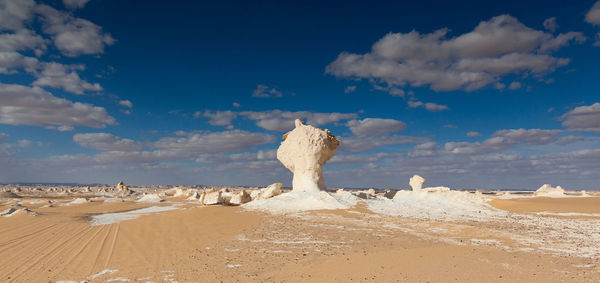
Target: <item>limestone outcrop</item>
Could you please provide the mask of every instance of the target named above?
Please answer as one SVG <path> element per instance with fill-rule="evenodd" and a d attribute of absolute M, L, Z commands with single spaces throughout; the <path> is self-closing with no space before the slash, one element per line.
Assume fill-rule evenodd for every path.
<path fill-rule="evenodd" d="M 422 177 L 416 174 L 412 177 L 410 178 L 409 183 L 413 191 L 421 191 L 423 186 L 425 183 L 425 178 Z"/>
<path fill-rule="evenodd" d="M 556 197 L 560 197 L 565 196 L 565 191 L 561 186 L 553 187 L 549 184 L 544 184 L 544 185 L 534 192 L 534 196 Z"/>
<path fill-rule="evenodd" d="M 233 193 L 229 201 L 229 204 L 232 205 L 240 205 L 248 202 L 251 201 L 250 195 L 246 190 L 242 189 L 242 190 Z"/>
<path fill-rule="evenodd" d="M 295 119 L 295 128 L 283 136 L 284 140 L 278 149 L 277 153 L 277 157 L 283 165 L 293 173 L 293 192 L 318 192 L 326 189 L 322 173 L 322 169 L 326 162 L 332 157 L 340 143 L 334 135 L 327 130 L 323 130 L 312 126 L 303 124 L 299 119 Z"/>

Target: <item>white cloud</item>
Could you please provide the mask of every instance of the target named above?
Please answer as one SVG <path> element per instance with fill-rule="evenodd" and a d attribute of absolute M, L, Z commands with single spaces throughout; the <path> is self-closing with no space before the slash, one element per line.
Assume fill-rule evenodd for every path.
<path fill-rule="evenodd" d="M 236 118 L 237 117 L 237 113 L 232 111 L 218 111 L 212 112 L 207 110 L 203 113 L 199 112 L 194 113 L 194 117 L 198 118 L 201 114 L 204 117 L 210 118 L 209 123 L 209 124 L 217 126 L 227 126 L 232 129 L 232 120 Z"/>
<path fill-rule="evenodd" d="M 515 90 L 521 88 L 522 86 L 523 85 L 519 82 L 512 82 L 509 86 L 508 88 L 511 90 Z"/>
<path fill-rule="evenodd" d="M 97 83 L 93 84 L 81 79 L 75 70 L 82 70 L 83 66 L 79 65 L 69 66 L 53 62 L 43 64 L 41 73 L 36 74 L 37 80 L 33 82 L 33 85 L 40 86 L 45 86 L 57 88 L 61 88 L 69 92 L 77 94 L 82 94 L 86 91 L 100 91 L 104 89 Z"/>
<path fill-rule="evenodd" d="M 586 14 L 585 19 L 585 21 L 595 26 L 600 26 L 600 1 L 597 1 L 592 7 Z M 596 35 L 596 41 L 594 45 L 596 46 L 600 46 L 600 33 L 599 31 Z"/>
<path fill-rule="evenodd" d="M 370 118 L 359 120 L 349 120 L 346 124 L 354 135 L 371 135 L 402 131 L 406 128 L 406 124 L 400 121 L 392 119 Z"/>
<path fill-rule="evenodd" d="M 108 125 L 116 125 L 115 119 L 109 115 L 104 108 L 84 103 L 74 102 L 61 98 L 55 97 L 50 93 L 38 87 L 30 87 L 12 84 L 0 84 L 0 123 L 12 125 L 28 125 L 52 127 L 67 127 L 72 129 L 73 126 L 85 126 L 98 128 L 102 128 Z"/>
<path fill-rule="evenodd" d="M 261 133 L 256 133 L 238 130 L 231 131 L 206 133 L 192 133 L 184 137 L 171 137 L 163 138 L 153 144 L 156 148 L 167 149 L 173 151 L 183 151 L 191 153 L 197 153 L 234 152 L 248 150 L 259 145 L 276 142 L 276 138 L 272 135 Z"/>
<path fill-rule="evenodd" d="M 82 8 L 86 5 L 89 0 L 62 0 L 64 6 L 69 9 L 74 10 L 81 8 Z"/>
<path fill-rule="evenodd" d="M 73 141 L 81 145 L 81 146 L 100 150 L 117 151 L 138 151 L 142 149 L 143 145 L 130 139 L 123 139 L 108 133 L 89 133 L 85 134 L 75 134 L 73 137 Z"/>
<path fill-rule="evenodd" d="M 513 142 L 528 142 L 534 144 L 545 144 L 556 141 L 558 136 L 563 130 L 553 130 L 531 129 L 522 129 L 518 129 L 500 130 L 494 133 L 493 136 L 499 136 L 504 137 Z"/>
<path fill-rule="evenodd" d="M 424 103 L 420 101 L 412 99 L 407 101 L 407 105 L 411 108 L 417 108 L 421 107 L 431 112 L 437 112 L 445 110 L 448 110 L 449 108 L 448 106 L 429 102 L 428 103 Z"/>
<path fill-rule="evenodd" d="M 563 131 L 559 130 L 524 129 L 510 129 L 508 130 L 500 130 L 495 132 L 492 137 L 481 142 L 447 142 L 444 146 L 445 152 L 451 154 L 472 155 L 485 154 L 502 151 L 511 147 L 519 143 L 527 142 L 527 143 L 539 145 L 547 144 L 558 140 L 558 135 Z"/>
<path fill-rule="evenodd" d="M 355 86 L 349 86 L 344 89 L 344 93 L 351 93 L 355 91 L 357 87 Z"/>
<path fill-rule="evenodd" d="M 31 19 L 33 14 L 33 9 L 35 5 L 35 1 L 31 0 L 0 0 L 0 30 L 16 30 L 24 28 L 23 23 Z"/>
<path fill-rule="evenodd" d="M 570 130 L 574 131 L 589 132 L 600 132 L 600 103 L 597 102 L 593 104 L 588 106 L 583 106 L 577 107 L 570 111 L 566 113 L 561 117 L 563 121 L 562 124 Z"/>
<path fill-rule="evenodd" d="M 416 137 L 410 136 L 391 135 L 387 136 L 365 136 L 343 137 L 339 137 L 340 141 L 340 145 L 338 150 L 344 152 L 364 152 L 372 150 L 383 146 L 390 145 L 420 143 L 428 142 L 430 140 L 428 138 Z"/>
<path fill-rule="evenodd" d="M 488 139 L 483 142 L 448 142 L 444 144 L 444 149 L 447 153 L 454 154 L 463 154 L 467 155 L 484 154 L 501 151 L 510 147 L 515 143 L 504 137 L 494 137 Z"/>
<path fill-rule="evenodd" d="M 22 68 L 29 72 L 34 72 L 39 65 L 38 59 L 31 57 L 24 56 L 19 53 L 15 52 L 6 52 L 0 51 L 0 74 L 13 74 L 18 72 L 16 69 Z"/>
<path fill-rule="evenodd" d="M 408 154 L 411 157 L 429 157 L 438 155 L 440 151 L 440 149 L 439 145 L 435 142 L 427 142 L 414 146 L 413 151 Z"/>
<path fill-rule="evenodd" d="M 66 56 L 75 57 L 80 55 L 99 54 L 103 53 L 105 45 L 112 45 L 115 41 L 111 35 L 103 32 L 101 27 L 87 20 L 75 17 L 70 14 L 55 9 L 47 5 L 36 5 L 36 12 L 42 16 L 43 28 L 44 33 L 51 35 L 55 46 Z"/>
<path fill-rule="evenodd" d="M 278 98 L 283 96 L 282 92 L 274 88 L 264 85 L 259 84 L 252 94 L 252 97 L 263 98 Z"/>
<path fill-rule="evenodd" d="M 435 91 L 448 91 L 460 89 L 469 91 L 479 89 L 499 82 L 504 76 L 512 74 L 534 75 L 534 77 L 540 77 L 568 63 L 568 59 L 554 57 L 548 53 L 574 41 L 581 42 L 584 38 L 581 33 L 571 32 L 557 36 L 527 27 L 510 15 L 500 15 L 487 21 L 483 21 L 472 31 L 453 38 L 447 38 L 448 29 L 441 29 L 429 34 L 421 34 L 416 31 L 405 33 L 389 33 L 374 44 L 370 53 L 360 55 L 344 52 L 326 68 L 326 72 L 339 77 L 368 79 L 371 81 L 397 87 L 419 87 L 428 86 Z"/>
<path fill-rule="evenodd" d="M 481 133 L 474 131 L 470 131 L 466 133 L 467 136 L 472 137 L 481 136 Z"/>
<path fill-rule="evenodd" d="M 29 147 L 33 145 L 33 142 L 29 140 L 25 139 L 24 139 L 17 141 L 17 146 L 23 148 Z"/>
<path fill-rule="evenodd" d="M 232 106 L 236 108 L 242 107 L 241 106 L 239 103 L 235 102 L 233 102 Z"/>
<path fill-rule="evenodd" d="M 556 17 L 552 17 L 545 20 L 544 19 L 543 25 L 545 29 L 549 31 L 554 33 L 558 27 L 557 20 L 556 22 Z"/>
<path fill-rule="evenodd" d="M 336 112 L 328 113 L 313 112 L 307 111 L 291 111 L 271 110 L 269 111 L 249 111 L 239 112 L 239 115 L 255 121 L 258 126 L 265 129 L 275 131 L 287 131 L 294 128 L 294 119 L 300 119 L 308 124 L 316 126 L 320 126 L 344 120 L 353 119 L 359 115 L 352 113 L 340 113 Z"/>
<path fill-rule="evenodd" d="M 34 50 L 37 56 L 42 54 L 47 48 L 46 44 L 46 40 L 39 35 L 35 34 L 33 31 L 25 29 L 20 29 L 13 33 L 4 33 L 0 34 L 0 51 L 10 52 L 19 51 Z"/>
<path fill-rule="evenodd" d="M 127 100 L 122 100 L 117 103 L 120 105 L 128 108 L 132 108 L 133 106 L 131 101 Z"/>

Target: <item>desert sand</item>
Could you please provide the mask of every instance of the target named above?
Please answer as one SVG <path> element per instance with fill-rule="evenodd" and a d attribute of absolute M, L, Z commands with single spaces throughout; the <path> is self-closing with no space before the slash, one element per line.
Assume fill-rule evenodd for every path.
<path fill-rule="evenodd" d="M 112 282 L 129 280 L 133 282 L 183 282 L 334 281 L 484 281 L 557 282 L 562 281 L 595 282 L 600 279 L 598 253 L 565 252 L 564 239 L 580 245 L 578 237 L 562 239 L 545 238 L 530 227 L 532 235 L 519 229 L 528 223 L 497 221 L 475 222 L 467 218 L 463 221 L 450 221 L 389 216 L 369 210 L 367 201 L 359 198 L 356 204 L 348 209 L 320 210 L 281 214 L 250 210 L 237 206 L 206 206 L 182 197 L 164 197 L 166 201 L 159 203 L 144 203 L 127 200 L 120 202 L 94 200 L 90 202 L 66 205 L 77 197 L 39 198 L 25 197 L 2 202 L 0 212 L 18 203 L 32 212 L 0 218 L 0 274 L 5 282 L 54 282 L 63 281 Z M 489 201 L 495 208 L 536 218 L 566 221 L 562 216 L 533 214 L 537 212 L 558 212 L 599 213 L 600 198 L 540 198 L 526 197 L 521 199 L 496 199 Z M 94 216 L 131 211 L 154 207 L 173 207 L 172 210 L 145 213 L 116 223 L 93 226 Z M 542 243 L 519 241 L 537 234 Z M 548 234 L 559 233 L 564 228 L 559 226 L 555 231 L 547 230 Z M 52 207 L 44 207 L 49 199 L 55 202 Z M 598 219 L 582 219 L 594 225 Z"/>

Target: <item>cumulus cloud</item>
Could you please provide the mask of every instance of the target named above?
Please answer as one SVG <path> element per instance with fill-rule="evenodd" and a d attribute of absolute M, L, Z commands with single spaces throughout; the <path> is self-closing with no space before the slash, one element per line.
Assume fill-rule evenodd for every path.
<path fill-rule="evenodd" d="M 81 8 L 82 8 L 86 5 L 89 0 L 64 0 L 62 1 L 64 6 L 69 9 L 74 10 Z"/>
<path fill-rule="evenodd" d="M 122 100 L 118 102 L 118 104 L 124 107 L 131 108 L 133 107 L 132 102 L 128 100 Z"/>
<path fill-rule="evenodd" d="M 88 133 L 84 134 L 75 134 L 73 137 L 73 141 L 79 144 L 84 147 L 101 150 L 116 151 L 134 151 L 141 150 L 143 145 L 130 139 L 123 139 L 108 133 Z"/>
<path fill-rule="evenodd" d="M 33 82 L 33 85 L 40 86 L 44 86 L 56 88 L 61 88 L 69 92 L 77 94 L 82 94 L 86 91 L 101 91 L 103 88 L 97 83 L 93 84 L 81 79 L 75 70 L 83 70 L 84 67 L 80 65 L 69 66 L 53 62 L 53 63 L 44 63 L 40 74 L 36 74 L 37 80 Z"/>
<path fill-rule="evenodd" d="M 472 137 L 481 136 L 481 133 L 474 131 L 470 131 L 466 133 L 467 136 Z"/>
<path fill-rule="evenodd" d="M 24 56 L 19 53 L 15 52 L 6 52 L 0 51 L 0 74 L 14 74 L 18 72 L 17 69 L 24 69 L 28 72 L 34 72 L 38 67 L 40 63 L 36 58 L 32 57 Z"/>
<path fill-rule="evenodd" d="M 438 155 L 440 152 L 440 146 L 435 142 L 427 142 L 415 146 L 412 151 L 407 154 L 411 157 L 429 157 Z"/>
<path fill-rule="evenodd" d="M 45 51 L 47 47 L 46 43 L 47 41 L 41 36 L 30 30 L 24 29 L 20 29 L 12 33 L 7 32 L 0 34 L 0 51 L 8 52 L 21 51 L 34 50 L 35 54 L 39 56 Z"/>
<path fill-rule="evenodd" d="M 282 92 L 274 88 L 264 85 L 259 84 L 252 94 L 252 97 L 263 98 L 279 98 L 283 96 Z"/>
<path fill-rule="evenodd" d="M 512 82 L 509 86 L 508 88 L 511 90 L 515 90 L 521 88 L 522 84 L 519 82 Z"/>
<path fill-rule="evenodd" d="M 559 130 L 553 130 L 531 129 L 522 129 L 518 129 L 500 130 L 494 133 L 493 136 L 499 136 L 504 137 L 513 142 L 526 142 L 534 144 L 545 144 L 556 141 L 559 134 L 563 131 Z"/>
<path fill-rule="evenodd" d="M 27 125 L 53 127 L 66 127 L 72 129 L 73 126 L 85 126 L 89 127 L 102 128 L 108 125 L 116 125 L 115 119 L 109 115 L 104 108 L 91 105 L 86 103 L 72 102 L 63 98 L 59 98 L 44 90 L 38 87 L 31 87 L 13 84 L 4 84 L 0 83 L 0 123 L 12 125 Z"/>
<path fill-rule="evenodd" d="M 597 102 L 593 104 L 588 106 L 583 106 L 577 107 L 561 116 L 563 126 L 567 127 L 570 131 L 593 132 L 600 132 L 600 103 Z"/>
<path fill-rule="evenodd" d="M 251 132 L 239 130 L 231 130 L 233 131 L 202 133 L 191 133 L 184 137 L 171 137 L 163 138 L 154 143 L 154 147 L 164 149 L 175 151 L 183 151 L 193 153 L 237 152 L 247 150 L 263 144 L 272 143 L 276 141 L 275 137 L 268 134 Z"/>
<path fill-rule="evenodd" d="M 407 101 L 407 105 L 411 108 L 420 108 L 418 107 L 424 108 L 429 111 L 432 112 L 437 112 L 445 110 L 448 110 L 449 108 L 448 106 L 434 103 L 424 103 L 420 101 L 414 99 L 412 100 Z"/>
<path fill-rule="evenodd" d="M 363 136 L 343 137 L 339 137 L 340 141 L 340 145 L 338 150 L 342 152 L 365 152 L 373 150 L 383 146 L 389 145 L 406 144 L 418 143 L 422 143 L 431 141 L 427 138 L 408 136 L 392 135 L 385 136 Z"/>
<path fill-rule="evenodd" d="M 264 129 L 275 131 L 287 131 L 294 128 L 294 119 L 300 119 L 311 125 L 320 126 L 344 120 L 354 119 L 358 117 L 358 115 L 354 113 L 340 113 L 336 112 L 328 113 L 313 112 L 307 111 L 293 111 L 272 110 L 268 111 L 248 111 L 238 112 L 239 115 L 254 121 L 256 121 L 256 125 Z"/>
<path fill-rule="evenodd" d="M 35 11 L 41 15 L 44 33 L 51 35 L 55 47 L 62 52 L 64 56 L 73 57 L 83 55 L 96 54 L 100 54 L 104 52 L 104 47 L 108 45 L 112 45 L 115 41 L 111 35 L 102 31 L 101 27 L 85 19 L 75 17 L 70 14 L 55 9 L 47 5 L 36 5 Z"/>
<path fill-rule="evenodd" d="M 555 32 L 558 27 L 557 20 L 556 22 L 556 17 L 552 17 L 545 20 L 544 19 L 543 25 L 545 29 L 551 32 Z"/>
<path fill-rule="evenodd" d="M 360 135 L 371 135 L 402 131 L 406 128 L 406 124 L 400 121 L 392 119 L 370 118 L 359 120 L 349 120 L 346 124 L 354 135 L 362 136 Z"/>
<path fill-rule="evenodd" d="M 197 118 L 201 115 L 204 117 L 210 118 L 209 123 L 209 124 L 217 126 L 227 126 L 228 128 L 232 128 L 233 126 L 231 121 L 237 117 L 237 113 L 236 113 L 232 111 L 218 111 L 212 112 L 207 110 L 204 113 L 200 112 L 196 112 L 194 115 L 195 118 Z"/>
<path fill-rule="evenodd" d="M 579 43 L 586 39 L 581 33 L 571 32 L 555 36 L 526 26 L 510 15 L 501 15 L 482 22 L 472 31 L 452 38 L 447 37 L 449 29 L 441 29 L 428 34 L 422 34 L 416 31 L 405 33 L 389 33 L 373 45 L 370 53 L 364 54 L 342 53 L 330 64 L 326 67 L 326 72 L 338 77 L 365 79 L 395 87 L 420 87 L 427 86 L 436 91 L 448 91 L 461 89 L 469 91 L 476 90 L 500 82 L 505 76 L 513 74 L 540 77 L 570 63 L 569 59 L 553 57 L 550 52 L 574 42 Z"/>
<path fill-rule="evenodd" d="M 33 15 L 33 9 L 36 5 L 35 1 L 31 0 L 0 0 L 0 30 L 16 30 L 24 28 L 24 22 L 30 20 Z"/>
<path fill-rule="evenodd" d="M 585 17 L 585 21 L 595 26 L 600 26 L 600 1 L 597 1 L 588 12 L 587 12 Z M 599 31 L 596 35 L 596 42 L 593 44 L 596 46 L 600 46 L 600 33 Z"/>
<path fill-rule="evenodd" d="M 449 142 L 445 143 L 444 148 L 445 152 L 450 154 L 469 155 L 474 155 L 485 154 L 502 151 L 511 147 L 519 143 L 527 142 L 528 143 L 539 145 L 547 144 L 558 140 L 558 135 L 563 131 L 559 130 L 526 129 L 509 129 L 507 130 L 501 130 L 497 131 L 492 135 L 493 137 L 487 139 L 482 142 Z"/>
<path fill-rule="evenodd" d="M 351 93 L 355 91 L 357 87 L 355 86 L 349 86 L 344 89 L 344 93 Z"/>

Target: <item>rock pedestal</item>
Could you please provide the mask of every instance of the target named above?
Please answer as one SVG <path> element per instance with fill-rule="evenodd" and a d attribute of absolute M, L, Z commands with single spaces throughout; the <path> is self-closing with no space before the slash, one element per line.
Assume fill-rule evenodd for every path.
<path fill-rule="evenodd" d="M 277 157 L 283 164 L 287 168 L 293 173 L 293 192 L 318 192 L 326 189 L 322 173 L 322 168 L 327 161 L 332 157 L 339 145 L 339 141 L 328 130 L 324 130 L 308 125 L 303 124 L 299 119 L 295 119 L 295 128 L 283 136 L 284 140 L 278 149 L 277 153 Z"/>
<path fill-rule="evenodd" d="M 409 183 L 413 191 L 421 191 L 423 186 L 425 182 L 425 180 L 424 178 L 420 176 L 415 174 L 414 176 L 410 178 Z"/>

